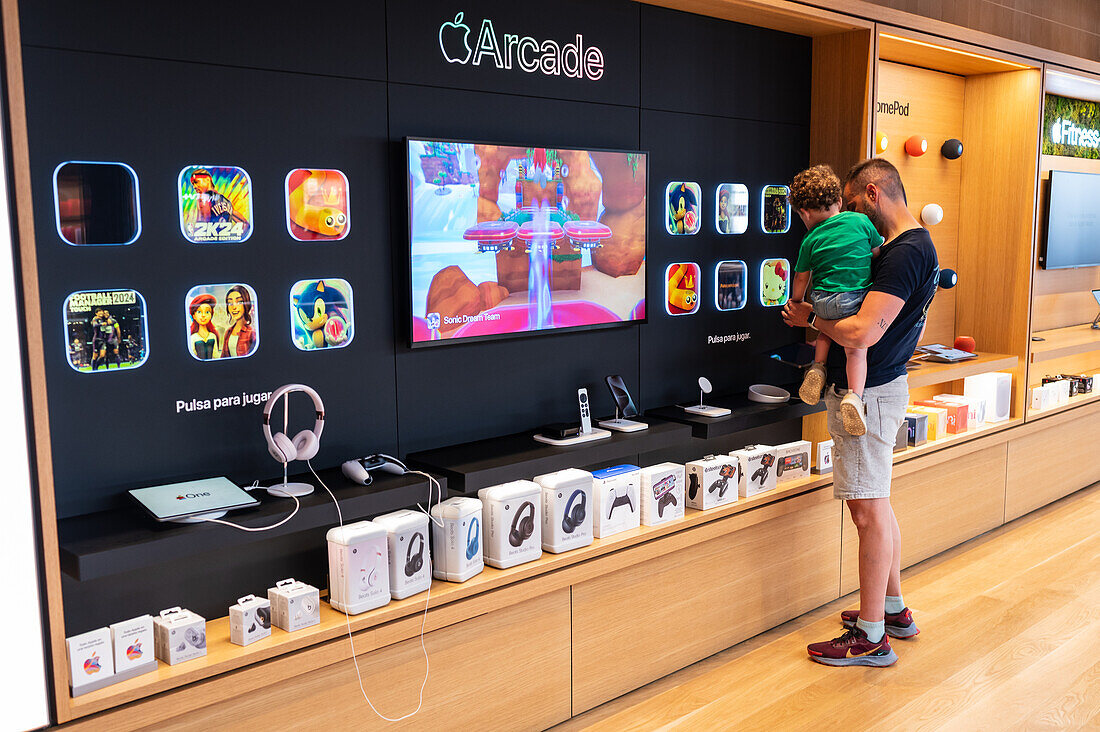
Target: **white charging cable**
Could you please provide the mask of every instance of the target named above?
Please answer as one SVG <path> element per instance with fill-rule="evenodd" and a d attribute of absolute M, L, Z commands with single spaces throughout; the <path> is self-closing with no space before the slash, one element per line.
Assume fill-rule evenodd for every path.
<path fill-rule="evenodd" d="M 350 622 L 350 616 L 346 609 L 344 611 L 348 636 L 351 647 L 351 654 L 357 675 L 359 686 L 363 697 L 375 714 L 380 718 L 388 722 L 399 722 L 416 715 L 422 707 L 424 690 L 430 673 L 430 666 L 424 640 L 426 621 L 431 595 L 431 579 L 429 585 L 422 618 L 420 634 L 420 643 L 425 662 L 425 672 L 419 693 L 418 704 L 415 710 L 403 716 L 395 718 L 388 717 L 379 712 L 370 699 L 365 690 L 355 648 Z M 408 470 L 400 461 L 394 461 L 408 472 L 426 477 L 429 482 L 428 504 L 430 509 L 432 487 L 436 489 L 441 502 L 441 486 L 434 477 L 426 473 Z M 339 503 L 333 493 L 318 475 L 307 459 L 311 473 L 329 495 L 337 509 L 339 524 L 342 528 L 344 523 Z M 429 549 L 428 556 L 427 569 L 430 579 L 432 574 L 431 554 Z M 350 589 L 346 584 L 344 593 L 350 597 Z M 427 510 L 430 522 L 434 520 Z M 424 511 L 418 502 L 417 507 Z M 349 580 L 345 576 L 345 583 Z"/>
<path fill-rule="evenodd" d="M 298 497 L 291 493 L 287 493 L 274 486 L 268 489 L 269 491 L 274 490 L 292 498 L 295 502 L 295 506 L 291 513 L 277 523 L 271 525 L 260 527 L 250 527 L 244 526 L 218 518 L 211 518 L 203 519 L 203 522 L 217 523 L 235 528 L 247 532 L 260 532 L 273 529 L 283 525 L 292 519 L 298 512 L 301 505 Z M 287 479 L 287 467 L 284 462 L 284 478 L 283 485 L 286 485 Z M 254 490 L 260 487 L 257 480 L 247 490 Z"/>

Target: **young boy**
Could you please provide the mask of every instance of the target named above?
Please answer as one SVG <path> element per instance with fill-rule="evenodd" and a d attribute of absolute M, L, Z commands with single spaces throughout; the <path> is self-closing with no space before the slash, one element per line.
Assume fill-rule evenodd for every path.
<path fill-rule="evenodd" d="M 818 165 L 796 174 L 790 188 L 790 201 L 807 228 L 796 263 L 791 299 L 799 302 L 804 297 L 812 275 L 813 287 L 809 294 L 815 316 L 830 320 L 838 320 L 857 313 L 871 283 L 871 262 L 883 240 L 865 214 L 841 210 L 842 192 L 840 181 L 828 165 Z M 845 348 L 848 391 L 841 401 L 840 415 L 846 431 L 853 435 L 863 435 L 867 431 L 862 397 L 867 375 L 867 349 Z M 805 375 L 799 394 L 804 403 L 815 404 L 820 400 L 826 377 L 825 363 L 832 340 L 820 332 L 816 344 L 815 361 Z"/>

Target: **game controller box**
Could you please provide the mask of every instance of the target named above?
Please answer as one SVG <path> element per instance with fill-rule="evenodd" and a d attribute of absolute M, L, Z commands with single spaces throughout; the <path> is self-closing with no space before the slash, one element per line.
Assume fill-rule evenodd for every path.
<path fill-rule="evenodd" d="M 251 594 L 240 598 L 229 608 L 230 642 L 237 645 L 244 646 L 267 637 L 271 636 L 271 604 L 269 600 Z"/>
<path fill-rule="evenodd" d="M 816 444 L 815 468 L 815 472 L 819 474 L 827 474 L 832 472 L 833 468 L 833 453 L 834 441 L 830 439 Z"/>
<path fill-rule="evenodd" d="M 431 583 L 431 558 L 428 537 L 429 517 L 420 511 L 402 509 L 373 519 L 374 523 L 387 531 L 388 554 L 390 558 L 389 567 L 389 586 L 392 599 L 398 600 L 427 590 Z"/>
<path fill-rule="evenodd" d="M 435 578 L 453 582 L 463 582 L 482 572 L 484 568 L 481 519 L 482 505 L 480 500 L 472 497 L 456 496 L 438 503 L 431 508 L 432 521 L 432 573 Z"/>
<path fill-rule="evenodd" d="M 776 452 L 776 465 L 777 483 L 784 483 L 789 481 L 810 477 L 810 458 L 811 442 L 804 440 L 800 440 L 779 445 L 774 448 Z"/>
<path fill-rule="evenodd" d="M 125 675 L 129 678 L 155 669 L 154 640 L 153 619 L 151 615 L 146 615 L 115 623 L 110 626 L 111 638 L 114 651 L 114 667 L 116 676 Z"/>
<path fill-rule="evenodd" d="M 929 415 L 907 411 L 904 417 L 907 428 L 907 444 L 914 447 L 925 444 L 929 438 Z"/>
<path fill-rule="evenodd" d="M 482 525 L 486 528 L 484 540 L 484 562 L 498 568 L 507 568 L 537 559 L 542 555 L 542 543 L 541 488 L 537 483 L 527 480 L 518 480 L 495 486 L 479 489 L 478 496 L 482 503 Z"/>
<path fill-rule="evenodd" d="M 329 571 L 329 601 L 333 608 L 351 614 L 359 614 L 384 605 L 390 602 L 388 533 L 386 529 L 367 519 L 330 529 L 326 534 Z"/>
<path fill-rule="evenodd" d="M 592 473 L 574 468 L 569 468 L 557 472 L 536 476 L 533 481 L 540 486 L 542 494 L 542 549 L 548 552 L 560 553 L 591 544 L 593 540 L 592 496 L 593 478 Z"/>
<path fill-rule="evenodd" d="M 163 610 L 153 619 L 155 656 L 160 660 L 172 665 L 205 656 L 207 651 L 206 642 L 206 622 L 204 618 L 190 611 L 177 606 Z"/>
<path fill-rule="evenodd" d="M 685 469 L 683 465 L 667 462 L 646 467 L 641 470 L 640 500 L 641 516 L 641 523 L 648 526 L 658 525 L 682 518 L 685 513 Z"/>
<path fill-rule="evenodd" d="M 708 455 L 701 459 L 689 462 L 685 465 L 686 491 L 686 504 L 694 509 L 705 510 L 736 501 L 738 497 L 739 462 L 727 456 Z"/>
<path fill-rule="evenodd" d="M 268 589 L 267 596 L 271 606 L 272 616 L 272 624 L 281 629 L 290 632 L 300 630 L 320 623 L 320 611 L 319 592 L 317 588 L 291 578 L 277 581 L 275 587 Z"/>
<path fill-rule="evenodd" d="M 640 526 L 640 508 L 639 504 L 641 475 L 640 468 L 634 465 L 624 464 L 598 470 L 593 472 L 593 533 L 596 538 L 602 538 Z"/>
<path fill-rule="evenodd" d="M 747 498 L 774 489 L 777 484 L 777 455 L 774 447 L 765 445 L 754 445 L 729 453 L 730 457 L 738 459 L 740 473 L 739 490 L 741 498 Z"/>
<path fill-rule="evenodd" d="M 65 639 L 70 671 L 70 688 L 74 697 L 103 686 L 102 680 L 113 676 L 114 669 L 111 636 L 110 630 L 105 627 Z"/>

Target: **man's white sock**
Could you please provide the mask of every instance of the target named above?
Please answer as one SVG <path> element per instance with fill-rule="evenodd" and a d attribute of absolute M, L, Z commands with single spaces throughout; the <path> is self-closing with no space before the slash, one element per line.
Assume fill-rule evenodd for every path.
<path fill-rule="evenodd" d="M 874 622 L 868 622 L 859 617 L 856 622 L 856 627 L 864 631 L 869 641 L 876 643 L 882 640 L 885 632 L 884 621 Z"/>
<path fill-rule="evenodd" d="M 897 614 L 903 611 L 906 607 L 901 595 L 895 596 L 886 595 L 885 600 L 885 612 L 889 614 Z"/>

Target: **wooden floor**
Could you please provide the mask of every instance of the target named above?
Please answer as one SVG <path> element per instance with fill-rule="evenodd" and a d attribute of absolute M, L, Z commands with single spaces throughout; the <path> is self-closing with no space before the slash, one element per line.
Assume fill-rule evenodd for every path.
<path fill-rule="evenodd" d="M 903 593 L 922 631 L 917 639 L 893 642 L 900 661 L 889 669 L 824 667 L 809 661 L 803 646 L 839 635 L 839 610 L 858 605 L 853 594 L 566 722 L 555 729 L 921 730 L 1100 729 L 1100 483 L 907 570 L 903 576 Z M 683 632 L 690 632 L 690 619 L 685 618 Z"/>

